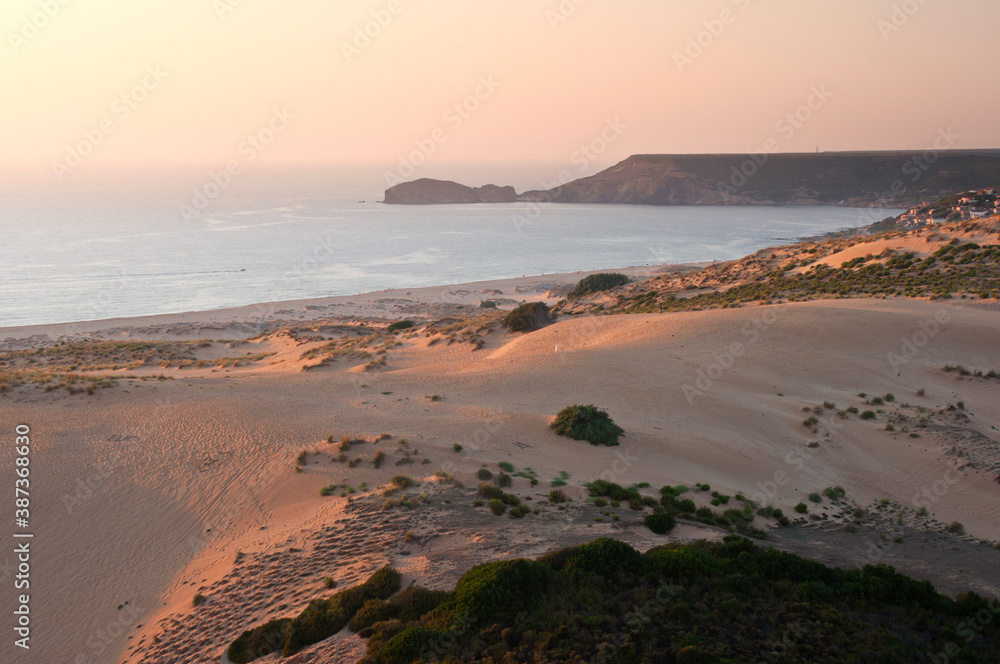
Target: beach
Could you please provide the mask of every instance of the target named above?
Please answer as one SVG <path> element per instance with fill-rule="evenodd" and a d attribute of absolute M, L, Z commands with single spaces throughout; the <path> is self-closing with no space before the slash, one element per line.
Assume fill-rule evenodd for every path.
<path fill-rule="evenodd" d="M 994 544 L 1000 537 L 997 382 L 941 371 L 946 364 L 993 369 L 1000 312 L 984 303 L 898 299 L 827 300 L 668 314 L 570 316 L 531 334 L 515 334 L 490 322 L 486 299 L 505 311 L 524 301 L 558 302 L 587 272 L 259 305 L 225 310 L 0 330 L 4 351 L 29 350 L 79 342 L 177 342 L 199 360 L 94 371 L 117 380 L 88 394 L 21 386 L 0 397 L 2 420 L 31 426 L 34 546 L 35 631 L 44 661 L 215 663 L 240 632 L 273 618 L 295 615 L 311 600 L 362 580 L 389 562 L 410 582 L 447 589 L 470 567 L 486 560 L 533 555 L 611 535 L 644 550 L 663 542 L 723 538 L 723 529 L 685 521 L 667 536 L 654 535 L 626 505 L 610 516 L 587 500 L 586 482 L 601 479 L 627 484 L 705 486 L 783 509 L 796 524 L 785 530 L 762 520 L 771 544 L 842 567 L 887 563 L 952 595 L 970 589 L 1000 595 Z M 618 448 L 597 447 L 555 435 L 548 426 L 559 409 L 574 403 L 599 405 L 626 431 Z M 473 505 L 481 468 L 497 474 L 500 461 L 514 466 L 512 487 L 535 512 L 517 521 Z M 346 631 L 285 661 L 357 660 L 364 653 L 364 641 Z M 836 411 L 865 405 L 872 395 L 893 395 L 875 421 L 836 417 Z M 925 428 L 886 428 L 888 413 L 929 413 Z M 809 495 L 842 486 L 847 499 L 812 504 L 803 516 L 792 509 Z M 661 266 L 625 270 L 634 279 L 691 271 L 699 266 Z M 554 479 L 566 476 L 567 506 L 548 501 Z M 399 474 L 420 485 L 386 497 Z M 844 530 L 858 508 L 869 514 L 855 531 Z M 415 325 L 391 335 L 385 327 L 406 318 Z M 698 506 L 709 506 L 710 492 L 690 492 Z M 945 532 L 952 522 L 962 522 L 963 533 Z M 816 431 L 802 422 L 819 412 Z M 334 354 L 320 352 L 332 343 L 344 345 Z"/>

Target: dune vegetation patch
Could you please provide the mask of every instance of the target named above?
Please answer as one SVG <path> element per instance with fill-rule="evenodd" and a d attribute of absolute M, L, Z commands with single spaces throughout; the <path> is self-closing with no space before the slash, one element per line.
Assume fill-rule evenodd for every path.
<path fill-rule="evenodd" d="M 228 649 L 230 660 L 242 664 L 279 649 L 285 657 L 346 627 L 368 640 L 364 664 L 402 664 L 415 661 L 487 662 L 592 661 L 640 662 L 645 661 L 722 663 L 754 660 L 780 643 L 784 659 L 828 664 L 869 659 L 894 664 L 922 661 L 928 653 L 947 653 L 951 662 L 995 662 L 1000 655 L 1000 603 L 968 592 L 953 600 L 936 592 L 931 583 L 914 580 L 883 564 L 845 571 L 755 544 L 736 534 L 718 542 L 669 543 L 641 553 L 626 543 L 606 538 L 548 553 L 534 560 L 524 558 L 483 563 L 465 572 L 452 590 L 432 591 L 414 584 L 399 592 L 399 574 L 386 566 L 364 583 L 313 602 L 295 618 L 276 620 L 244 632 Z"/>

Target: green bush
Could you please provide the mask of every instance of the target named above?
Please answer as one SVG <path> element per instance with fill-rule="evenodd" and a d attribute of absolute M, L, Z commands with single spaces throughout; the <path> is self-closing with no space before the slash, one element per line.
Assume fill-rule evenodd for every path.
<path fill-rule="evenodd" d="M 514 472 L 514 465 L 506 461 L 502 461 L 497 464 L 503 471 L 510 473 Z"/>
<path fill-rule="evenodd" d="M 644 555 L 653 569 L 659 574 L 667 578 L 681 580 L 692 580 L 711 576 L 716 572 L 717 566 L 708 556 L 689 548 L 673 548 L 675 545 L 666 545 L 648 550 Z"/>
<path fill-rule="evenodd" d="M 507 505 L 500 499 L 495 498 L 490 500 L 489 501 L 488 506 L 494 515 L 498 516 L 503 515 L 507 508 Z"/>
<path fill-rule="evenodd" d="M 459 623 L 476 627 L 506 621 L 531 606 L 534 601 L 544 590 L 548 582 L 549 572 L 547 566 L 537 562 L 519 559 L 515 560 L 494 562 L 478 565 L 461 577 L 454 590 L 455 618 Z"/>
<path fill-rule="evenodd" d="M 388 332 L 392 333 L 399 330 L 408 329 L 414 327 L 415 323 L 411 320 L 403 320 L 392 323 L 387 328 Z"/>
<path fill-rule="evenodd" d="M 554 489 L 548 493 L 549 501 L 555 504 L 567 502 L 567 497 L 563 491 L 559 489 Z"/>
<path fill-rule="evenodd" d="M 502 320 L 502 324 L 515 332 L 531 332 L 542 328 L 552 323 L 554 319 L 547 305 L 542 302 L 533 302 L 519 306 L 506 315 Z"/>
<path fill-rule="evenodd" d="M 822 503 L 822 498 L 820 494 L 814 492 L 809 495 L 808 498 L 811 502 L 816 503 Z"/>
<path fill-rule="evenodd" d="M 365 602 L 359 610 L 354 615 L 349 623 L 349 629 L 353 632 L 357 632 L 375 623 L 396 618 L 398 614 L 398 608 L 380 599 L 373 599 Z"/>
<path fill-rule="evenodd" d="M 376 599 L 383 600 L 387 599 L 399 590 L 401 582 L 401 574 L 390 566 L 386 565 L 378 570 L 363 584 L 342 590 L 326 600 L 318 599 L 313 601 L 297 616 L 288 623 L 284 631 L 284 642 L 282 646 L 282 658 L 294 655 L 302 649 L 327 638 L 342 629 L 368 600 Z"/>
<path fill-rule="evenodd" d="M 697 510 L 696 505 L 693 500 L 689 499 L 684 499 L 677 501 L 676 506 L 678 510 L 683 513 L 693 513 Z"/>
<path fill-rule="evenodd" d="M 532 511 L 528 506 L 519 504 L 513 507 L 512 507 L 509 513 L 512 518 L 521 518 Z"/>
<path fill-rule="evenodd" d="M 801 513 L 803 514 L 808 512 L 808 506 L 804 503 L 800 501 L 794 508 L 797 513 Z"/>
<path fill-rule="evenodd" d="M 485 468 L 481 468 L 477 473 L 477 478 L 483 481 L 487 481 L 493 478 L 492 472 Z"/>
<path fill-rule="evenodd" d="M 383 664 L 408 664 L 419 659 L 424 651 L 440 640 L 440 632 L 420 625 L 406 628 L 387 641 L 381 650 L 379 660 Z"/>
<path fill-rule="evenodd" d="M 645 525 L 653 532 L 657 534 L 665 534 L 672 530 L 676 525 L 676 519 L 672 516 L 662 511 L 661 513 L 647 514 L 644 518 Z"/>
<path fill-rule="evenodd" d="M 261 626 L 243 632 L 230 646 L 227 651 L 228 659 L 235 664 L 247 664 L 254 660 L 274 652 L 281 650 L 285 639 L 284 632 L 291 619 L 285 618 L 271 621 Z"/>
<path fill-rule="evenodd" d="M 615 501 L 629 501 L 634 497 L 639 498 L 638 489 L 627 489 L 616 483 L 598 479 L 589 484 L 589 491 L 591 496 L 600 497 L 608 497 Z"/>
<path fill-rule="evenodd" d="M 624 430 L 615 424 L 606 412 L 591 405 L 572 405 L 561 410 L 554 421 L 550 426 L 557 434 L 570 437 L 575 440 L 586 440 L 594 445 L 618 446 L 618 437 L 624 434 Z"/>
<path fill-rule="evenodd" d="M 591 542 L 569 549 L 565 558 L 565 569 L 577 569 L 606 576 L 622 572 L 635 572 L 640 570 L 643 566 L 642 554 L 626 543 L 610 538 L 601 538 Z"/>
<path fill-rule="evenodd" d="M 865 420 L 870 420 L 876 418 L 876 413 L 870 410 L 863 411 L 860 416 L 860 419 Z"/>
<path fill-rule="evenodd" d="M 478 495 L 484 498 L 491 499 L 500 499 L 504 493 L 500 487 L 485 483 L 481 483 L 478 488 Z"/>
<path fill-rule="evenodd" d="M 504 504 L 512 506 L 520 505 L 521 502 L 520 499 L 517 495 L 504 493 L 502 494 L 500 499 Z"/>
<path fill-rule="evenodd" d="M 839 486 L 829 487 L 823 490 L 823 495 L 827 496 L 830 500 L 836 501 L 846 496 L 846 492 L 843 488 Z"/>
<path fill-rule="evenodd" d="M 581 280 L 569 294 L 569 298 L 578 298 L 593 293 L 608 290 L 629 283 L 630 279 L 625 275 L 618 273 L 596 273 L 588 276 Z"/>

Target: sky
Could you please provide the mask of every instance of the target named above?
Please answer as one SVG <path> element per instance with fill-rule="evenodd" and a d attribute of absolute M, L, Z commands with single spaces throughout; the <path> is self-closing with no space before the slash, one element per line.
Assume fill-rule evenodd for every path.
<path fill-rule="evenodd" d="M 587 175 L 636 153 L 738 153 L 932 148 L 943 134 L 952 148 L 1000 148 L 1000 87 L 995 76 L 1000 57 L 1000 2 L 983 0 L 490 0 L 4 0 L 0 8 L 0 168 L 63 179 L 91 169 L 204 165 L 219 169 L 257 164 L 372 164 L 403 180 L 461 163 L 560 164 Z"/>

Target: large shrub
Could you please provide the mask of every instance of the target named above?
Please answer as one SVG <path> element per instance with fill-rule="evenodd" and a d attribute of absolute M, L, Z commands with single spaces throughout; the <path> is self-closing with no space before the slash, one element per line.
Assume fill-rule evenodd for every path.
<path fill-rule="evenodd" d="M 606 576 L 619 572 L 634 572 L 640 570 L 643 564 L 642 554 L 625 542 L 609 538 L 601 538 L 579 546 L 570 551 L 565 564 L 566 568 L 576 568 Z"/>
<path fill-rule="evenodd" d="M 411 320 L 401 320 L 391 324 L 387 327 L 387 331 L 391 333 L 397 331 L 411 328 L 415 326 L 415 323 Z"/>
<path fill-rule="evenodd" d="M 285 637 L 281 656 L 286 657 L 293 655 L 302 649 L 327 638 L 340 631 L 369 600 L 386 600 L 400 589 L 401 581 L 401 574 L 390 566 L 386 565 L 375 572 L 364 584 L 343 590 L 326 600 L 313 600 L 302 613 L 288 623 L 284 631 Z"/>
<path fill-rule="evenodd" d="M 573 290 L 569 293 L 569 297 L 576 298 L 584 296 L 593 293 L 608 290 L 629 283 L 630 279 L 625 275 L 618 273 L 597 273 L 586 277 L 579 282 Z"/>
<path fill-rule="evenodd" d="M 454 590 L 455 606 L 455 618 L 461 623 L 466 623 L 472 626 L 481 626 L 508 620 L 519 612 L 529 608 L 534 600 L 545 591 L 549 569 L 544 564 L 522 559 L 481 564 L 466 573 L 459 581 Z"/>
<path fill-rule="evenodd" d="M 540 329 L 552 323 L 554 319 L 547 305 L 542 302 L 533 302 L 518 306 L 503 318 L 502 323 L 514 332 L 529 332 Z"/>
<path fill-rule="evenodd" d="M 586 440 L 594 445 L 618 446 L 618 437 L 624 434 L 624 430 L 615 424 L 607 413 L 591 405 L 571 405 L 560 411 L 550 427 L 560 435 L 567 436 L 575 440 Z"/>
<path fill-rule="evenodd" d="M 261 626 L 243 632 L 230 646 L 227 651 L 228 659 L 235 664 L 245 664 L 259 658 L 281 649 L 285 639 L 284 634 L 286 626 L 290 623 L 290 619 L 285 618 L 271 621 Z"/>
<path fill-rule="evenodd" d="M 659 513 L 647 514 L 644 518 L 645 525 L 653 532 L 657 534 L 666 534 L 676 526 L 676 519 L 664 511 Z"/>
<path fill-rule="evenodd" d="M 435 644 L 441 640 L 441 632 L 422 626 L 413 626 L 405 629 L 391 638 L 381 650 L 379 660 L 385 664 L 408 664 L 416 660 L 425 658 L 425 653 L 433 648 Z"/>

